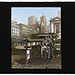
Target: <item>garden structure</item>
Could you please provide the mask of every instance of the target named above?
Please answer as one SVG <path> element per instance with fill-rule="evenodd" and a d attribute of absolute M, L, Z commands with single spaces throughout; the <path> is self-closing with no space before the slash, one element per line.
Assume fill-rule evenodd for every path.
<path fill-rule="evenodd" d="M 38 57 L 36 56 L 43 58 L 43 56 L 45 60 L 46 59 L 48 58 L 50 54 L 49 55 L 50 51 L 49 53 L 50 49 L 48 45 L 49 43 L 47 40 L 51 38 L 47 38 L 45 39 L 27 39 L 23 40 L 25 41 L 24 49 L 25 47 L 25 58 L 26 62 L 24 63 L 28 64 L 28 60 L 31 58 L 33 57 L 31 56 Z"/>

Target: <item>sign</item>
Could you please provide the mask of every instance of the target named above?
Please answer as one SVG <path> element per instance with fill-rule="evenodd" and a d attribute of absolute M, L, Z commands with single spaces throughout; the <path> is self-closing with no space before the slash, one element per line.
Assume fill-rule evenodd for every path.
<path fill-rule="evenodd" d="M 37 44 L 38 46 L 38 41 Z"/>
<path fill-rule="evenodd" d="M 30 42 L 28 42 L 28 46 L 30 46 Z"/>
<path fill-rule="evenodd" d="M 33 45 L 35 45 L 35 42 L 33 42 Z"/>

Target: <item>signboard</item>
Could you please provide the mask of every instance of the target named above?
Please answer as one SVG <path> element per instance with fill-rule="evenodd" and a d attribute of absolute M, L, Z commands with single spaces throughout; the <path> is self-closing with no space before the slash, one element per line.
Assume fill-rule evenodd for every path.
<path fill-rule="evenodd" d="M 35 45 L 35 42 L 33 42 L 33 45 Z"/>
<path fill-rule="evenodd" d="M 37 44 L 38 46 L 38 41 Z"/>
<path fill-rule="evenodd" d="M 30 42 L 28 42 L 28 46 L 30 46 Z"/>

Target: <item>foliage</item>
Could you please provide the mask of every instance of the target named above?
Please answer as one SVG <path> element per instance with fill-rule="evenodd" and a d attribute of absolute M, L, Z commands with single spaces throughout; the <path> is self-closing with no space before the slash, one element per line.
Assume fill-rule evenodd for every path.
<path fill-rule="evenodd" d="M 52 35 L 56 33 L 34 33 L 32 34 L 39 35 L 45 35 L 52 34 Z"/>
<path fill-rule="evenodd" d="M 39 36 L 35 34 L 31 34 L 31 38 L 33 39 L 37 39 L 38 37 Z"/>
<path fill-rule="evenodd" d="M 55 48 L 60 48 L 60 45 L 54 45 Z"/>
<path fill-rule="evenodd" d="M 25 49 L 18 49 L 14 48 L 16 49 L 12 49 L 12 54 L 15 55 L 25 55 Z"/>
<path fill-rule="evenodd" d="M 11 38 L 11 46 L 15 45 L 14 44 L 14 38 Z"/>
<path fill-rule="evenodd" d="M 11 54 L 15 54 L 16 53 L 16 49 L 14 45 L 15 41 L 14 38 L 11 38 L 11 47 L 12 51 L 11 49 Z"/>
<path fill-rule="evenodd" d="M 38 35 L 52 35 L 53 37 L 53 34 L 55 34 L 57 36 L 55 33 L 38 33 L 35 33 L 31 34 L 31 36 L 32 39 L 37 39 L 38 37 Z"/>
<path fill-rule="evenodd" d="M 40 50 L 40 49 L 39 45 L 38 47 L 38 49 L 37 51 L 36 47 L 33 48 L 31 56 L 35 56 L 33 57 L 38 56 L 41 54 L 39 54 Z M 38 51 L 39 50 L 39 53 Z"/>
<path fill-rule="evenodd" d="M 11 46 L 12 46 L 15 45 L 13 46 L 20 44 L 21 42 L 21 40 L 13 38 L 11 38 Z"/>
<path fill-rule="evenodd" d="M 54 50 L 54 55 L 56 56 L 61 55 L 61 50 Z"/>
<path fill-rule="evenodd" d="M 12 46 L 12 49 L 11 54 L 16 54 L 16 50 L 15 46 Z"/>
<path fill-rule="evenodd" d="M 61 43 L 61 39 L 57 39 L 59 40 L 55 40 L 54 43 Z"/>

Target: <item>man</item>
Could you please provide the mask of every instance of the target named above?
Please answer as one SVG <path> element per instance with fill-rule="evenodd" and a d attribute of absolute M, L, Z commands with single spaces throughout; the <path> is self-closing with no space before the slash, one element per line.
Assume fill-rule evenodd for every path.
<path fill-rule="evenodd" d="M 43 49 L 43 53 L 44 59 L 48 59 L 48 52 L 47 45 L 48 43 L 46 39 L 43 41 L 43 46 L 44 44 Z"/>
<path fill-rule="evenodd" d="M 53 61 L 54 57 L 54 48 L 55 50 L 53 43 L 51 39 L 49 39 L 49 41 L 50 53 L 49 52 L 50 56 L 50 61 Z"/>

